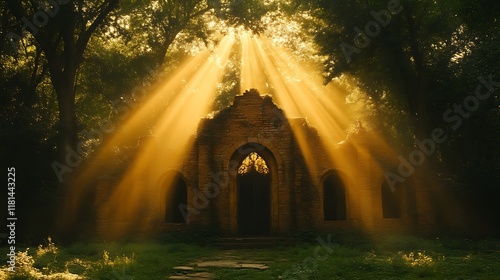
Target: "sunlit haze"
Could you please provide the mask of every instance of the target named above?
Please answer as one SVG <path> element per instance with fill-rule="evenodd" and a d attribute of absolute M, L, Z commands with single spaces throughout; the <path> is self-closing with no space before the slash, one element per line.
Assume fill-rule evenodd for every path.
<path fill-rule="evenodd" d="M 114 155 L 113 150 L 121 145 L 135 143 L 143 136 L 151 135 L 140 142 L 140 148 L 105 203 L 107 211 L 101 211 L 109 219 L 119 221 L 139 219 L 136 210 L 138 205 L 152 205 L 159 199 L 153 190 L 147 192 L 141 191 L 141 187 L 158 188 L 157 182 L 149 182 L 150 178 L 158 179 L 165 170 L 174 169 L 181 164 L 192 148 L 200 120 L 208 115 L 218 94 L 217 85 L 221 83 L 231 53 L 238 42 L 241 46 L 239 93 L 255 87 L 261 94 L 272 96 L 274 101 L 284 112 L 288 119 L 305 120 L 310 127 L 316 129 L 332 166 L 342 165 L 347 174 L 355 171 L 357 160 L 375 163 L 371 153 L 361 151 L 362 159 L 356 159 L 338 152 L 338 147 L 348 136 L 348 131 L 360 130 L 360 116 L 349 115 L 344 88 L 338 83 L 333 82 L 325 85 L 317 64 L 300 60 L 283 46 L 263 35 L 256 35 L 242 29 L 231 29 L 212 51 L 207 50 L 189 58 L 164 80 L 152 88 L 145 101 L 96 152 L 87 168 L 83 170 L 75 183 L 75 197 L 83 196 L 86 192 L 86 187 L 97 178 L 111 170 L 101 164 Z M 311 174 L 319 174 L 312 153 L 312 147 L 303 125 L 292 125 L 293 132 Z M 363 143 L 372 142 L 386 150 L 390 150 L 383 140 L 375 134 L 364 134 Z M 68 213 L 76 212 L 81 206 L 82 200 L 73 200 L 68 206 Z M 161 219 L 161 214 L 151 207 L 145 215 L 152 219 Z M 128 228 L 114 228 L 115 234 L 126 232 Z M 146 125 L 152 123 L 149 132 Z M 352 139 L 351 144 L 356 145 L 356 140 Z M 347 181 L 351 178 L 347 176 L 342 179 Z M 354 182 L 344 182 L 350 186 Z M 363 209 L 363 202 L 358 206 Z"/>

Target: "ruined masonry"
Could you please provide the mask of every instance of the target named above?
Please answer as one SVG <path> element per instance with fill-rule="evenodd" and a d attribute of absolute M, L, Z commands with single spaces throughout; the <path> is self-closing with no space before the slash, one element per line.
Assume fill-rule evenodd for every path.
<path fill-rule="evenodd" d="M 174 231 L 188 231 L 195 228 L 215 229 L 227 236 L 287 236 L 297 232 L 314 230 L 329 231 L 352 229 L 383 231 L 424 231 L 432 226 L 432 216 L 428 208 L 425 188 L 419 188 L 415 178 L 394 191 L 385 183 L 384 168 L 394 166 L 395 157 L 383 146 L 368 141 L 368 133 L 361 128 L 356 132 L 350 133 L 347 139 L 333 147 L 339 156 L 335 162 L 329 159 L 317 131 L 302 118 L 287 119 L 282 109 L 275 105 L 270 96 L 261 96 L 257 90 L 250 90 L 236 97 L 232 105 L 211 117 L 200 120 L 194 146 L 181 166 L 167 167 L 146 183 L 140 184 L 140 191 L 154 192 L 155 201 L 141 206 L 156 213 L 153 218 L 149 215 L 130 221 L 112 221 L 100 215 L 107 206 L 98 202 L 112 191 L 113 185 L 104 179 L 97 186 L 97 228 L 100 235 L 107 236 L 112 228 L 125 227 L 155 233 Z M 306 161 L 296 137 L 297 131 L 306 136 L 310 157 L 314 163 L 314 168 L 307 168 Z M 144 138 L 140 142 L 157 140 Z M 368 155 L 375 160 L 366 160 Z M 137 209 L 138 214 L 144 209 Z"/>

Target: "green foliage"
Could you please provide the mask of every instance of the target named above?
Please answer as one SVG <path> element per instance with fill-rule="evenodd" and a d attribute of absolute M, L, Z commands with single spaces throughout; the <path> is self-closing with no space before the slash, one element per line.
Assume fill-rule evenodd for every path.
<path fill-rule="evenodd" d="M 268 12 L 275 10 L 278 6 L 276 2 L 272 1 L 250 0 L 246 1 L 242 0 L 215 0 L 213 2 L 216 16 L 226 21 L 230 26 L 242 26 L 257 33 L 262 32 L 266 28 L 261 20 Z"/>
<path fill-rule="evenodd" d="M 133 254 L 131 257 L 124 256 L 120 256 L 112 257 L 108 251 L 104 250 L 102 256 L 102 260 L 97 261 L 99 263 L 92 265 L 88 274 L 90 278 L 101 279 L 114 279 L 123 277 L 127 277 L 136 268 L 134 264 L 135 262 Z"/>
<path fill-rule="evenodd" d="M 219 111 L 230 106 L 236 95 L 240 94 L 240 83 L 241 67 L 238 63 L 238 59 L 241 54 L 241 44 L 235 44 L 225 69 L 222 80 L 217 86 L 217 94 L 212 107 L 214 111 Z"/>
<path fill-rule="evenodd" d="M 498 240 L 469 240 L 446 238 L 431 239 L 404 235 L 377 235 L 369 244 L 362 242 L 360 247 L 354 242 L 348 246 L 339 238 L 337 243 L 329 247 L 333 251 L 327 255 L 324 249 L 321 254 L 326 254 L 326 258 L 317 261 L 315 265 L 304 260 L 314 257 L 318 243 L 300 244 L 294 247 L 273 249 L 225 251 L 209 247 L 202 247 L 180 243 L 155 243 L 150 241 L 143 243 L 78 243 L 64 247 L 57 246 L 49 240 L 44 246 L 39 246 L 36 254 L 30 254 L 30 250 L 19 251 L 17 261 L 19 266 L 15 274 L 7 274 L 5 265 L 0 270 L 1 279 L 162 279 L 174 274 L 173 266 L 189 265 L 200 271 L 194 263 L 206 260 L 221 260 L 262 262 L 271 267 L 267 270 L 220 268 L 208 268 L 216 279 L 296 279 L 361 279 L 365 278 L 382 279 L 414 279 L 418 278 L 437 279 L 493 279 L 500 272 L 497 263 L 500 257 Z"/>
<path fill-rule="evenodd" d="M 0 115 L 0 155 L 4 166 L 13 165 L 25 175 L 19 181 L 23 204 L 19 213 L 39 230 L 19 229 L 27 238 L 36 239 L 46 235 L 62 193 L 50 164 L 55 160 L 61 160 L 61 140 L 73 133 L 83 141 L 84 157 L 91 155 L 94 144 L 100 141 L 98 136 L 88 140 L 80 131 L 97 129 L 103 121 L 109 121 L 117 128 L 125 118 L 117 112 L 116 103 L 130 101 L 130 95 L 136 87 L 151 89 L 161 79 L 169 76 L 187 58 L 203 50 L 212 49 L 231 28 L 243 28 L 268 37 L 284 46 L 302 62 L 322 62 L 326 82 L 337 82 L 351 85 L 345 99 L 354 114 L 371 121 L 372 128 L 386 136 L 395 149 L 413 149 L 415 140 L 425 138 L 435 127 L 443 127 L 449 136 L 430 161 L 441 181 L 450 189 L 467 198 L 468 211 L 500 221 L 497 198 L 500 193 L 500 149 L 497 143 L 500 136 L 500 102 L 497 91 L 470 116 L 456 132 L 443 121 L 443 113 L 456 103 L 460 104 L 478 85 L 478 77 L 499 74 L 500 41 L 498 19 L 499 2 L 484 0 L 400 1 L 403 11 L 392 15 L 389 23 L 362 48 L 347 59 L 341 44 L 346 43 L 355 47 L 356 26 L 363 30 L 368 22 L 375 20 L 372 13 L 387 9 L 388 0 L 352 0 L 262 1 L 258 0 L 122 1 L 115 7 L 116 1 L 83 1 L 80 6 L 66 6 L 40 30 L 37 37 L 23 30 L 14 6 L 20 5 L 29 16 L 41 8 L 28 1 L 3 1 L 0 5 L 2 24 L 0 28 Z M 216 111 L 225 108 L 239 92 L 239 46 L 238 42 L 228 63 L 213 106 Z M 116 147 L 117 172 L 123 171 L 132 150 L 131 146 Z M 91 34 L 88 43 L 76 40 L 101 11 L 104 18 Z M 16 53 L 8 39 L 9 32 L 20 35 L 22 39 Z M 75 132 L 68 132 L 62 121 L 75 114 Z M 63 81 L 72 84 L 62 91 L 53 81 Z M 62 105 L 60 96 L 73 96 L 72 100 Z M 65 117 L 61 117 L 61 109 L 73 107 Z M 109 12 L 101 10 L 107 2 L 113 8 Z M 75 27 L 61 34 L 61 27 Z M 41 209 L 34 214 L 30 207 Z M 140 101 L 132 104 L 140 109 Z M 152 112 L 152 118 L 160 112 Z"/>
<path fill-rule="evenodd" d="M 467 211 L 498 221 L 498 205 L 489 198 L 498 196 L 500 183 L 498 154 L 500 150 L 494 142 L 500 137 L 498 126 L 499 119 L 498 110 L 500 103 L 497 90 L 463 121 L 462 125 L 456 130 L 451 128 L 442 115 L 456 104 L 462 104 L 468 95 L 472 95 L 479 84 L 478 77 L 495 76 L 494 81 L 498 81 L 500 40 L 498 29 L 498 13 L 491 12 L 500 5 L 495 1 L 456 1 L 452 0 L 438 1 L 393 1 L 401 4 L 401 12 L 391 14 L 386 26 L 379 24 L 380 30 L 373 36 L 366 36 L 368 23 L 378 21 L 373 15 L 387 9 L 390 2 L 385 0 L 367 1 L 340 1 L 310 0 L 306 1 L 293 1 L 300 12 L 309 12 L 314 18 L 302 24 L 315 38 L 320 54 L 327 57 L 324 63 L 326 82 L 331 82 L 333 78 L 347 76 L 355 80 L 357 84 L 369 97 L 369 103 L 376 109 L 368 112 L 376 129 L 383 133 L 395 149 L 403 151 L 415 148 L 415 141 L 430 137 L 431 130 L 443 127 L 448 137 L 446 142 L 437 146 L 437 152 L 428 159 L 432 170 L 443 170 L 437 175 L 452 192 L 466 198 L 463 202 L 467 207 Z M 298 11 L 289 10 L 292 14 Z"/>

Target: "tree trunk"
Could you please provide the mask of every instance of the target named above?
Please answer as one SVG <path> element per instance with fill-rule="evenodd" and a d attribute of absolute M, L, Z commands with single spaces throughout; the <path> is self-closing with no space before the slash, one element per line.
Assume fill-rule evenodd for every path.
<path fill-rule="evenodd" d="M 57 94 L 59 109 L 59 135 L 60 139 L 58 149 L 60 156 L 61 162 L 64 162 L 69 149 L 76 151 L 77 141 L 78 138 L 77 133 L 77 129 L 75 108 L 75 104 L 74 85 L 68 81 L 64 81 L 63 83 L 55 88 Z"/>
<path fill-rule="evenodd" d="M 165 62 L 166 55 L 167 53 L 169 48 L 174 41 L 177 35 L 181 30 L 177 31 L 172 31 L 173 34 L 170 34 L 166 36 L 165 40 L 159 49 L 156 61 L 158 67 L 161 67 Z"/>
<path fill-rule="evenodd" d="M 417 82 L 416 83 L 416 88 L 412 91 L 412 95 L 410 101 L 414 114 L 414 122 L 416 138 L 421 140 L 428 137 L 428 132 L 427 123 L 429 120 L 426 108 L 426 98 L 427 82 L 425 77 L 424 60 L 418 40 L 418 33 L 411 6 L 409 4 L 405 6 L 406 12 L 406 18 L 408 26 L 410 49 L 413 59 Z"/>

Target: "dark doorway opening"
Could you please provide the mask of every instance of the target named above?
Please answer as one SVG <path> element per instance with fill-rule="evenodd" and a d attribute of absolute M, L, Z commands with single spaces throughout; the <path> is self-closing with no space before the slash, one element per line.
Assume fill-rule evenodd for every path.
<path fill-rule="evenodd" d="M 401 190 L 402 186 L 399 185 L 391 188 L 385 180 L 382 186 L 381 190 L 382 206 L 382 210 L 383 218 L 401 218 L 401 205 L 402 195 Z"/>
<path fill-rule="evenodd" d="M 167 189 L 166 196 L 165 218 L 165 222 L 170 223 L 184 223 L 186 222 L 183 214 L 181 210 L 181 205 L 187 205 L 187 185 L 183 178 L 178 174 L 176 174 L 172 177 L 165 179 Z"/>
<path fill-rule="evenodd" d="M 271 178 L 265 162 L 257 153 L 251 153 L 243 162 L 239 170 L 237 179 L 238 183 L 238 222 L 239 234 L 243 236 L 265 236 L 270 234 L 271 224 L 271 187 Z"/>
<path fill-rule="evenodd" d="M 323 185 L 323 198 L 324 216 L 324 220 L 330 221 L 341 220 L 346 220 L 346 199 L 345 186 L 342 179 L 338 173 L 334 171 L 331 171 L 324 180 Z"/>

